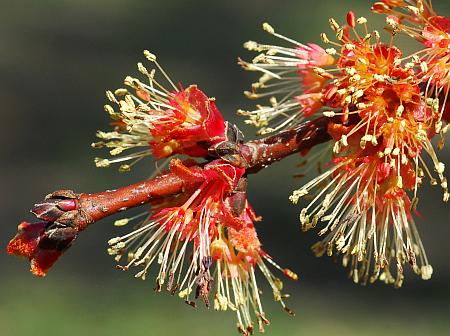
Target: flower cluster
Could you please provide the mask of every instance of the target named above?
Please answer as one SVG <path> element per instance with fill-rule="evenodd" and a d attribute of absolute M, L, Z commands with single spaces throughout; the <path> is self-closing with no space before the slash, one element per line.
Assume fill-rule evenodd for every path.
<path fill-rule="evenodd" d="M 109 240 L 109 253 L 119 261 L 126 255 L 126 265 L 118 267 L 124 270 L 134 267 L 142 268 L 135 276 L 144 280 L 152 264 L 158 264 L 159 269 L 154 290 L 159 291 L 164 287 L 173 294 L 177 294 L 190 305 L 196 306 L 195 299 L 202 299 L 208 308 L 212 297 L 214 310 L 231 310 L 236 312 L 238 322 L 237 327 L 240 332 L 247 335 L 253 332 L 252 310 L 257 319 L 260 331 L 264 331 L 264 325 L 269 323 L 263 310 L 260 299 L 260 290 L 257 284 L 255 274 L 256 268 L 261 271 L 271 287 L 275 300 L 280 302 L 285 310 L 290 311 L 285 305 L 281 291 L 283 283 L 268 269 L 267 264 L 273 266 L 292 279 L 297 279 L 296 275 L 288 269 L 281 269 L 262 248 L 254 227 L 254 223 L 257 219 L 245 196 L 246 180 L 243 176 L 245 170 L 219 159 L 206 164 L 203 168 L 187 165 L 178 160 L 171 160 L 170 171 L 177 175 L 189 176 L 203 181 L 198 189 L 186 191 L 181 195 L 177 195 L 158 204 L 153 204 L 151 211 L 130 233 Z"/>
<path fill-rule="evenodd" d="M 155 292 L 165 290 L 195 307 L 199 301 L 220 311 L 230 310 L 236 312 L 238 332 L 250 336 L 256 327 L 262 332 L 269 322 L 262 307 L 257 271 L 263 274 L 277 302 L 289 313 L 294 314 L 286 305 L 282 282 L 271 270 L 277 271 L 293 281 L 298 276 L 289 269 L 280 267 L 263 248 L 254 225 L 259 220 L 247 199 L 247 176 L 291 154 L 300 153 L 309 159 L 330 157 L 328 162 L 315 178 L 292 193 L 290 200 L 295 204 L 306 201 L 300 212 L 300 223 L 305 231 L 319 226 L 323 239 L 312 246 L 316 256 L 339 254 L 354 282 L 365 283 L 380 280 L 398 287 L 403 284 L 405 263 L 423 279 L 430 279 L 433 273 L 414 220 L 419 200 L 419 188 L 426 181 L 442 187 L 444 203 L 450 199 L 444 164 L 438 158 L 432 140 L 439 137 L 438 150 L 444 147 L 444 135 L 450 128 L 450 18 L 436 14 L 429 0 L 383 0 L 373 4 L 371 11 L 386 15 L 388 42 L 383 42 L 381 34 L 367 25 L 367 19 L 348 12 L 345 24 L 329 19 L 332 34 L 321 33 L 322 47 L 314 43 L 303 44 L 280 34 L 266 22 L 263 30 L 283 41 L 283 46 L 246 41 L 245 48 L 260 53 L 250 62 L 238 60 L 243 69 L 262 73 L 260 77 L 245 94 L 252 99 L 265 98 L 268 102 L 251 111 L 238 110 L 261 134 L 277 132 L 262 139 L 245 142 L 238 127 L 225 122 L 213 99 L 208 97 L 195 85 L 176 85 L 150 52 L 144 51 L 145 57 L 155 66 L 150 71 L 140 62 L 137 70 L 146 77 L 145 82 L 128 76 L 123 83 L 128 87 L 106 92 L 110 103 L 105 109 L 112 119 L 113 131 L 96 133 L 100 141 L 91 145 L 96 148 L 109 148 L 110 158 L 95 158 L 98 168 L 120 162 L 120 171 L 125 172 L 145 157 L 152 156 L 157 160 L 167 159 L 168 168 L 153 178 L 130 186 L 94 194 L 76 194 L 69 190 L 61 190 L 48 195 L 43 202 L 35 204 L 32 211 L 40 221 L 33 224 L 23 222 L 7 247 L 8 253 L 28 258 L 34 275 L 43 276 L 85 228 L 106 216 L 145 204 L 151 205 L 143 213 L 116 221 L 118 227 L 134 225 L 130 231 L 109 240 L 108 252 L 122 270 L 137 269 L 135 277 L 143 280 L 156 270 Z M 406 57 L 394 43 L 394 35 L 403 33 L 421 42 L 421 49 Z M 310 153 L 312 147 L 328 142 L 319 155 Z"/>
<path fill-rule="evenodd" d="M 284 128 L 294 126 L 317 113 L 323 105 L 322 100 L 325 96 L 328 77 L 323 73 L 318 74 L 317 69 L 334 65 L 336 61 L 334 57 L 316 44 L 305 45 L 277 33 L 268 23 L 263 23 L 263 29 L 273 35 L 293 44 L 292 48 L 272 45 L 259 44 L 253 41 L 248 41 L 243 45 L 250 51 L 262 52 L 250 62 L 238 61 L 243 68 L 250 71 L 259 71 L 263 73 L 257 82 L 252 84 L 252 91 L 245 91 L 246 96 L 252 99 L 256 99 L 269 96 L 270 105 L 258 105 L 256 110 L 252 111 L 237 110 L 239 114 L 249 117 L 247 123 L 257 126 L 260 134 L 270 133 Z"/>
<path fill-rule="evenodd" d="M 110 105 L 105 105 L 105 109 L 113 120 L 114 130 L 110 132 L 97 131 L 97 137 L 102 140 L 91 145 L 96 148 L 106 147 L 110 149 L 111 159 L 96 158 L 95 162 L 98 167 L 107 167 L 112 163 L 122 163 L 119 171 L 129 171 L 133 165 L 146 156 L 152 155 L 157 159 L 165 158 L 178 154 L 183 154 L 194 157 L 202 157 L 207 156 L 209 147 L 225 140 L 226 125 L 221 114 L 216 106 L 213 98 L 208 98 L 196 85 L 191 85 L 185 89 L 181 87 L 177 87 L 156 60 L 156 56 L 145 50 L 144 54 L 148 60 L 155 64 L 166 80 L 171 86 L 171 90 L 166 89 L 155 77 L 156 69 L 149 71 L 142 63 L 138 63 L 138 70 L 147 77 L 148 83 L 143 83 L 139 79 L 127 76 L 123 82 L 131 89 L 120 88 L 112 92 L 107 90 L 107 96 L 110 101 L 118 106 L 118 112 Z M 134 152 L 121 156 L 123 152 L 129 150 Z"/>
<path fill-rule="evenodd" d="M 146 203 L 151 205 L 150 209 L 132 218 L 124 218 L 116 222 L 116 226 L 124 226 L 141 218 L 130 232 L 109 240 L 108 252 L 119 263 L 126 259 L 125 264 L 118 265 L 118 269 L 140 268 L 135 277 L 145 280 L 152 265 L 158 267 L 155 290 L 159 292 L 164 286 L 172 295 L 176 294 L 192 307 L 198 299 L 220 311 L 236 311 L 238 331 L 245 335 L 253 334 L 255 318 L 261 333 L 269 322 L 262 307 L 261 292 L 255 277 L 258 269 L 266 278 L 275 298 L 288 313 L 294 314 L 283 302 L 287 296 L 282 293 L 283 282 L 271 272 L 271 268 L 281 272 L 286 277 L 296 281 L 297 275 L 288 269 L 281 268 L 263 249 L 253 224 L 258 220 L 246 197 L 248 163 L 240 149 L 243 144 L 243 136 L 237 127 L 225 122 L 213 99 L 208 97 L 194 85 L 177 87 L 149 51 L 143 51 L 146 58 L 153 63 L 172 88 L 167 90 L 155 77 L 156 70 L 147 70 L 142 63 L 138 64 L 138 70 L 148 78 L 148 84 L 127 76 L 124 83 L 130 88 L 107 92 L 108 99 L 119 107 L 116 111 L 110 104 L 104 107 L 113 120 L 114 131 L 96 133 L 102 141 L 92 144 L 96 148 L 110 148 L 111 159 L 96 158 L 95 162 L 98 167 L 107 167 L 113 163 L 121 163 L 119 171 L 127 171 L 144 157 L 151 155 L 157 160 L 168 158 L 169 168 L 149 181 L 115 190 L 94 194 L 75 194 L 70 191 L 60 191 L 49 195 L 42 203 L 36 204 L 32 211 L 42 222 L 34 224 L 22 223 L 7 248 L 8 253 L 29 258 L 32 272 L 38 276 L 45 276 L 47 271 L 72 243 L 79 233 L 92 223 L 108 215 Z M 183 155 L 185 160 L 181 161 L 176 155 Z M 126 156 L 121 154 L 130 150 Z"/>
<path fill-rule="evenodd" d="M 300 219 L 304 231 L 315 227 L 320 223 L 326 223 L 319 233 L 326 237 L 312 247 L 317 256 L 336 253 L 343 255 L 343 265 L 350 267 L 350 275 L 355 282 L 372 282 L 378 279 L 401 287 L 404 277 L 403 265 L 408 262 L 414 271 L 424 279 L 430 279 L 432 272 L 413 218 L 418 201 L 418 189 L 427 176 L 433 185 L 440 183 L 444 192 L 443 199 L 446 203 L 450 197 L 444 171 L 444 164 L 439 161 L 431 141 L 435 135 L 441 135 L 440 147 L 443 146 L 443 135 L 447 130 L 447 103 L 450 62 L 448 18 L 435 15 L 430 4 L 419 6 L 422 1 L 384 1 L 373 6 L 374 11 L 387 13 L 391 36 L 389 44 L 382 42 L 380 32 L 369 30 L 366 17 L 356 18 L 353 12 L 347 13 L 346 24 L 341 25 L 334 19 L 329 20 L 335 41 L 322 32 L 321 39 L 328 47 L 323 48 L 315 44 L 303 44 L 279 34 L 268 24 L 262 25 L 265 31 L 294 45 L 289 47 L 260 44 L 252 41 L 245 44 L 248 49 L 261 52 L 252 62 L 240 61 L 244 69 L 263 72 L 260 78 L 246 95 L 252 98 L 269 97 L 270 106 L 257 106 L 256 111 L 239 111 L 264 132 L 272 131 L 321 116 L 329 117 L 328 132 L 333 139 L 332 157 L 325 172 L 294 192 L 290 199 L 297 204 L 301 198 L 309 198 L 309 203 L 301 210 Z M 398 31 L 403 31 L 423 42 L 426 48 L 406 58 L 393 43 L 393 37 Z M 429 156 L 431 168 L 423 156 Z"/>
<path fill-rule="evenodd" d="M 182 193 L 153 202 L 150 211 L 141 215 L 146 217 L 129 233 L 109 241 L 109 253 L 119 261 L 125 254 L 128 259 L 126 266 L 118 266 L 125 271 L 134 266 L 143 268 L 135 276 L 144 280 L 152 264 L 159 264 L 155 290 L 159 291 L 164 287 L 173 294 L 177 293 L 189 304 L 195 306 L 195 299 L 202 299 L 208 308 L 212 298 L 214 310 L 236 310 L 239 332 L 250 335 L 253 331 L 252 310 L 262 332 L 268 322 L 261 305 L 259 288 L 256 281 L 255 272 L 258 268 L 268 281 L 275 299 L 289 312 L 284 303 L 281 281 L 271 273 L 267 264 L 279 269 L 289 278 L 296 279 L 297 275 L 286 269 L 281 269 L 262 248 L 253 225 L 257 219 L 246 198 L 246 173 L 242 159 L 229 148 L 239 141 L 239 131 L 224 121 L 213 99 L 209 98 L 194 85 L 178 89 L 159 64 L 153 54 L 144 51 L 146 58 L 153 62 L 171 85 L 172 90 L 168 90 L 155 79 L 155 70 L 148 71 L 142 64 L 138 64 L 138 70 L 148 78 L 148 84 L 127 76 L 124 83 L 133 90 L 121 89 L 107 93 L 109 100 L 120 107 L 117 113 L 109 104 L 105 108 L 114 120 L 115 130 L 111 132 L 98 132 L 101 142 L 95 143 L 94 147 L 108 147 L 112 156 L 121 154 L 124 150 L 145 147 L 142 151 L 111 159 L 96 159 L 97 166 L 104 167 L 116 162 L 132 161 L 128 164 L 122 164 L 120 170 L 125 171 L 145 156 L 152 155 L 157 159 L 172 157 L 177 154 L 183 154 L 192 158 L 209 158 L 216 155 L 216 160 L 203 162 L 171 160 L 169 172 L 186 180 L 201 180 L 200 186 L 194 190 L 186 190 Z M 118 224 L 126 224 L 131 220 L 123 219 Z"/>

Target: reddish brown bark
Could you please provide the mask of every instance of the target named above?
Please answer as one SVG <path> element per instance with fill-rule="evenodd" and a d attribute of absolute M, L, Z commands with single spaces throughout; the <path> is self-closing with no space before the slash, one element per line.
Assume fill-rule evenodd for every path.
<path fill-rule="evenodd" d="M 190 184 L 189 188 L 195 188 L 198 182 L 183 180 L 171 173 L 167 173 L 150 180 L 145 181 L 117 189 L 93 194 L 81 194 L 78 200 L 77 207 L 81 213 L 78 225 L 84 227 L 103 218 L 122 211 L 147 203 L 152 200 L 166 196 L 179 193 Z"/>
<path fill-rule="evenodd" d="M 331 138 L 327 131 L 328 124 L 331 118 L 322 117 L 310 122 L 306 122 L 295 127 L 265 138 L 248 142 L 242 145 L 241 152 L 247 162 L 247 173 L 251 174 L 257 172 L 261 169 L 290 155 L 301 151 L 308 150 L 319 144 L 330 140 Z"/>
<path fill-rule="evenodd" d="M 58 191 L 48 195 L 44 201 L 35 205 L 32 211 L 39 219 L 51 222 L 56 222 L 77 228 L 79 231 L 83 230 L 89 225 L 103 218 L 111 215 L 149 202 L 162 197 L 179 193 L 188 188 L 196 188 L 202 182 L 197 179 L 184 179 L 172 173 L 166 173 L 152 179 L 141 182 L 114 190 L 91 194 L 76 194 L 69 190 Z"/>

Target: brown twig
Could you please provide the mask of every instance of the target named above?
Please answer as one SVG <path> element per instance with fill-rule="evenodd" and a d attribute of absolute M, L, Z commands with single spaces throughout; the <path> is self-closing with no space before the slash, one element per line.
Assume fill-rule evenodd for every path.
<path fill-rule="evenodd" d="M 271 164 L 280 160 L 290 155 L 304 150 L 308 150 L 317 145 L 330 140 L 331 138 L 327 130 L 331 118 L 322 117 L 312 121 L 303 123 L 295 127 L 265 138 L 248 142 L 242 145 L 241 152 L 247 162 L 247 173 L 251 174 L 255 173 Z"/>
<path fill-rule="evenodd" d="M 117 189 L 98 193 L 90 194 L 85 193 L 77 194 L 70 190 L 65 190 L 57 191 L 47 196 L 44 201 L 35 205 L 31 211 L 40 219 L 50 222 L 55 222 L 76 228 L 80 231 L 85 229 L 89 225 L 103 218 L 130 208 L 136 207 L 162 197 L 179 193 L 186 189 L 195 188 L 202 182 L 197 179 L 184 179 L 172 173 L 166 173 L 152 179 Z"/>

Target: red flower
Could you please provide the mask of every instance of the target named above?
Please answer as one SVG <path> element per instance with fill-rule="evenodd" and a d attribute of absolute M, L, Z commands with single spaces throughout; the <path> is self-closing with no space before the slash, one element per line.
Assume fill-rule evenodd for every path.
<path fill-rule="evenodd" d="M 46 222 L 40 222 L 32 224 L 23 221 L 18 227 L 18 232 L 14 238 L 10 241 L 7 247 L 7 253 L 22 256 L 29 259 L 31 263 L 31 272 L 35 275 L 41 277 L 45 276 L 47 271 L 65 251 L 76 237 L 77 233 L 76 229 L 62 226 L 57 224 Z"/>
<path fill-rule="evenodd" d="M 239 110 L 239 113 L 250 118 L 246 122 L 260 128 L 259 133 L 266 133 L 297 125 L 306 119 L 315 115 L 323 106 L 322 98 L 327 82 L 332 76 L 325 77 L 323 73 L 317 73 L 318 67 L 329 67 L 335 65 L 336 61 L 332 49 L 326 50 L 314 43 L 303 44 L 278 33 L 268 24 L 264 22 L 263 27 L 268 33 L 288 42 L 289 46 L 281 46 L 265 44 L 261 44 L 251 41 L 244 44 L 247 49 L 264 53 L 254 58 L 252 62 L 239 61 L 243 68 L 252 71 L 260 71 L 262 75 L 257 82 L 252 84 L 252 91 L 245 92 L 249 98 L 254 99 L 268 97 L 270 105 L 257 105 L 257 109 L 250 111 Z"/>
<path fill-rule="evenodd" d="M 226 139 L 226 124 L 213 98 L 209 98 L 195 85 L 191 85 L 186 88 L 176 87 L 156 61 L 156 57 L 146 51 L 144 53 L 149 60 L 155 63 L 172 88 L 167 89 L 155 79 L 155 70 L 149 71 L 139 62 L 138 67 L 139 71 L 147 77 L 151 84 L 146 84 L 138 79 L 127 76 L 124 83 L 133 90 L 119 89 L 114 92 L 108 91 L 107 96 L 110 101 L 118 106 L 118 112 L 110 105 L 105 106 L 106 110 L 114 120 L 115 129 L 111 132 L 98 132 L 97 136 L 103 140 L 92 145 L 98 148 L 105 147 L 110 148 L 110 154 L 117 157 L 109 159 L 96 158 L 95 162 L 98 167 L 108 167 L 111 163 L 131 161 L 130 163 L 122 164 L 119 170 L 128 171 L 137 162 L 146 156 L 152 155 L 158 159 L 180 154 L 196 157 L 204 157 L 208 155 L 208 148 Z M 140 148 L 143 150 L 120 156 L 123 152 Z"/>
<path fill-rule="evenodd" d="M 258 220 L 246 198 L 246 183 L 243 177 L 245 170 L 222 160 L 215 160 L 201 168 L 195 165 L 188 166 L 177 160 L 172 160 L 170 170 L 184 179 L 199 179 L 203 181 L 197 190 L 185 190 L 183 194 L 175 196 L 152 207 L 151 214 L 131 232 L 120 237 L 111 239 L 109 253 L 119 261 L 124 254 L 128 256 L 127 265 L 118 267 L 126 270 L 132 267 L 143 267 L 135 276 L 145 280 L 150 266 L 158 262 L 159 271 L 157 277 L 155 290 L 160 291 L 164 285 L 171 294 L 176 293 L 190 305 L 195 306 L 197 299 L 202 299 L 208 307 L 212 296 L 215 310 L 236 310 L 239 330 L 246 334 L 254 330 L 250 312 L 252 307 L 261 329 L 268 322 L 262 309 L 255 277 L 255 267 L 260 268 L 271 286 L 276 299 L 285 307 L 281 293 L 280 281 L 271 274 L 264 262 L 266 260 L 292 279 L 297 279 L 295 274 L 276 265 L 262 249 L 253 225 Z"/>

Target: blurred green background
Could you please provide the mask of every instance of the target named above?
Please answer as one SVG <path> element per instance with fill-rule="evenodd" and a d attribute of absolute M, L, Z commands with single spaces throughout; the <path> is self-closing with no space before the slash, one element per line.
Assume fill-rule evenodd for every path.
<path fill-rule="evenodd" d="M 270 1 L 264 0 L 192 1 L 44 0 L 36 1 L 1 1 L 0 8 L 0 99 L 1 105 L 0 188 L 0 245 L 3 250 L 21 220 L 34 220 L 28 209 L 48 192 L 61 188 L 71 188 L 80 192 L 93 192 L 114 188 L 146 178 L 152 169 L 152 163 L 141 164 L 130 174 L 119 174 L 115 169 L 101 170 L 94 167 L 93 158 L 99 154 L 89 148 L 96 130 L 108 128 L 108 116 L 103 112 L 104 90 L 118 88 L 126 74 L 136 74 L 136 62 L 143 61 L 142 50 L 148 49 L 157 54 L 161 62 L 174 78 L 184 84 L 197 83 L 208 95 L 217 97 L 217 104 L 227 118 L 242 125 L 233 112 L 239 107 L 252 106 L 241 95 L 255 77 L 240 70 L 236 63 L 237 56 L 252 57 L 241 46 L 248 39 L 277 42 L 261 31 L 261 22 L 268 21 L 281 32 L 302 41 L 319 41 L 319 32 L 328 31 L 327 19 L 332 16 L 343 21 L 348 8 L 365 17 L 380 30 L 384 20 L 369 13 L 369 0 Z M 273 324 L 267 328 L 268 335 L 450 335 L 449 207 L 441 203 L 441 190 L 426 187 L 421 190 L 421 208 L 423 217 L 417 221 L 434 270 L 433 279 L 423 282 L 408 271 L 404 287 L 399 290 L 380 284 L 365 287 L 353 284 L 346 276 L 347 272 L 329 258 L 316 259 L 308 248 L 316 239 L 315 233 L 302 234 L 297 221 L 299 210 L 287 201 L 291 191 L 304 182 L 291 178 L 300 158 L 291 158 L 262 172 L 250 179 L 250 199 L 258 213 L 265 218 L 258 228 L 264 247 L 283 265 L 287 265 L 300 274 L 299 283 L 286 282 L 287 291 L 293 295 L 288 304 L 298 313 L 295 319 L 283 313 L 266 292 L 263 303 Z M 153 292 L 153 281 L 136 281 L 131 274 L 115 270 L 113 261 L 106 253 L 106 240 L 119 231 L 107 219 L 89 229 L 56 265 L 45 279 L 32 278 L 26 262 L 0 253 L 0 336 L 45 335 L 192 335 L 236 335 L 234 313 L 218 313 L 201 308 L 195 309 L 164 293 L 157 295 Z M 449 1 L 437 0 L 434 6 L 443 14 L 450 15 Z M 441 153 L 444 162 L 450 164 L 448 149 Z M 401 45 L 412 48 L 403 38 L 398 38 Z M 254 130 L 246 129 L 248 138 Z"/>

